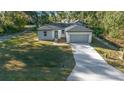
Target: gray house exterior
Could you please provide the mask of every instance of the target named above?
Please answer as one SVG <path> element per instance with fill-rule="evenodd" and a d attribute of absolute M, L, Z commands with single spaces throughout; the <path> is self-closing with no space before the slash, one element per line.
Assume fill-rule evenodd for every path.
<path fill-rule="evenodd" d="M 89 30 L 91 29 L 84 27 L 86 26 L 77 25 L 73 25 L 69 27 L 68 27 L 65 29 L 66 33 L 66 38 L 68 39 L 66 39 L 69 44 L 70 42 L 73 43 L 73 42 L 76 43 L 74 42 L 79 43 L 91 43 L 92 37 L 92 30 Z"/>
<path fill-rule="evenodd" d="M 38 34 L 39 40 L 53 40 L 58 39 L 65 38 L 67 43 L 91 43 L 92 39 L 92 30 L 88 28 L 87 28 L 83 25 L 80 23 L 55 23 L 51 24 L 45 25 L 39 28 L 38 29 Z"/>
<path fill-rule="evenodd" d="M 55 36 L 56 30 L 59 35 L 61 30 L 59 27 L 58 27 L 54 25 L 45 25 L 39 28 L 38 29 L 38 36 L 40 40 L 54 40 L 55 38 Z M 59 37 L 58 39 L 60 39 Z"/>

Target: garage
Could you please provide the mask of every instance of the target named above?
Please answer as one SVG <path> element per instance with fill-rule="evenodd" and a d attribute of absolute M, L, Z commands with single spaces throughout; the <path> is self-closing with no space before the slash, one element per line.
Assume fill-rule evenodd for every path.
<path fill-rule="evenodd" d="M 89 34 L 70 34 L 70 43 L 88 43 L 89 39 Z"/>
<path fill-rule="evenodd" d="M 66 29 L 66 39 L 67 43 L 91 43 L 92 39 L 92 30 L 89 30 L 91 29 L 84 27 L 86 26 L 78 25 L 74 25 L 69 27 Z"/>

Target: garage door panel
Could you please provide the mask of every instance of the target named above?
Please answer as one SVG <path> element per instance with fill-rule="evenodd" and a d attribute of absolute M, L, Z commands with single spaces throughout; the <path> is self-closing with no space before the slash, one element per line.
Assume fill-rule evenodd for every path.
<path fill-rule="evenodd" d="M 73 43 L 88 43 L 89 39 L 89 34 L 70 34 L 70 42 Z"/>

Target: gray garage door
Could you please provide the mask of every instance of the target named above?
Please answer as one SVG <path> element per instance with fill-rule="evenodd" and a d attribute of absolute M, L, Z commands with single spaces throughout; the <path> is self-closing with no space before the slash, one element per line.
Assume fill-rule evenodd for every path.
<path fill-rule="evenodd" d="M 70 37 L 70 42 L 73 43 L 88 43 L 89 38 L 89 34 L 71 34 Z"/>

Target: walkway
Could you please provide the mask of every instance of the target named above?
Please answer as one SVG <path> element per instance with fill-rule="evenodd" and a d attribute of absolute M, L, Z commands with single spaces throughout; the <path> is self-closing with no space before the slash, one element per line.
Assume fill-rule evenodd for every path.
<path fill-rule="evenodd" d="M 76 65 L 73 70 L 69 77 L 66 79 L 69 81 L 77 81 L 96 80 L 94 81 L 99 80 L 124 80 L 124 74 L 113 67 L 107 64 L 103 58 L 94 50 L 94 48 L 87 44 L 71 44 L 71 46 L 73 50 L 74 57 L 75 59 Z"/>

